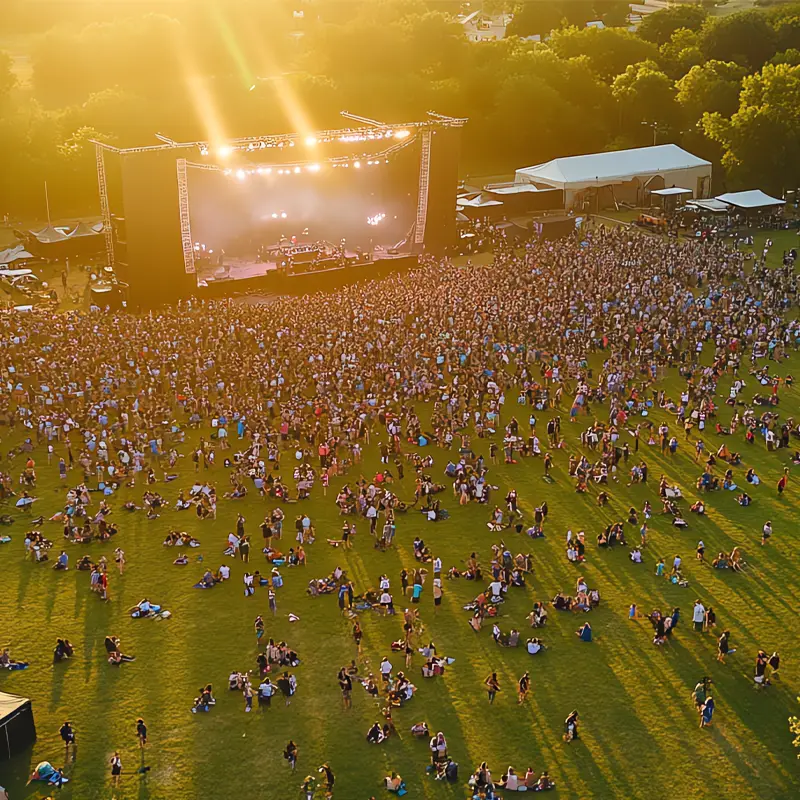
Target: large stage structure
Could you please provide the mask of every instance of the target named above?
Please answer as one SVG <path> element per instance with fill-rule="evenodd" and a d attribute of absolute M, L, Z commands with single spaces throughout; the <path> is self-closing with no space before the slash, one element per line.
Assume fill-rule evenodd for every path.
<path fill-rule="evenodd" d="M 269 291 L 291 278 L 311 284 L 319 274 L 384 260 L 379 273 L 391 272 L 393 260 L 402 269 L 424 252 L 439 253 L 456 241 L 456 206 L 460 129 L 467 121 L 429 112 L 424 120 L 407 123 L 384 123 L 342 112 L 356 126 L 332 130 L 230 139 L 221 144 L 204 141 L 179 142 L 157 134 L 159 144 L 121 149 L 96 141 L 96 164 L 107 266 L 126 289 L 128 308 L 150 308 L 194 295 L 200 297 L 212 286 L 214 296 L 264 280 L 260 290 Z M 262 214 L 265 202 L 276 211 Z"/>

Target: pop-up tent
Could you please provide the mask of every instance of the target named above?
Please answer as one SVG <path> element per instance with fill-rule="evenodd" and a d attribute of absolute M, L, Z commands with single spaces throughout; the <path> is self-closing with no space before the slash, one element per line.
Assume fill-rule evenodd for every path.
<path fill-rule="evenodd" d="M 773 197 L 760 190 L 750 190 L 719 195 L 716 199 L 728 206 L 741 210 L 755 210 L 780 206 L 785 205 L 785 200 Z"/>
<path fill-rule="evenodd" d="M 31 703 L 29 699 L 19 696 L 0 692 L 0 761 L 6 760 L 28 748 L 36 739 L 36 733 Z"/>

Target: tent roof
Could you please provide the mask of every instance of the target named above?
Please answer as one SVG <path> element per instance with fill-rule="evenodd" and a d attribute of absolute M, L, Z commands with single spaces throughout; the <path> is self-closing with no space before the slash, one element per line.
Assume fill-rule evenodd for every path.
<path fill-rule="evenodd" d="M 772 197 L 760 190 L 745 191 L 725 194 L 716 197 L 718 201 L 737 208 L 748 209 L 762 208 L 786 204 L 784 200 Z"/>
<path fill-rule="evenodd" d="M 100 233 L 97 229 L 96 225 L 81 220 L 76 226 L 68 235 L 68 237 L 73 238 L 85 236 L 94 236 Z M 101 229 L 102 231 L 102 223 L 100 223 Z"/>
<path fill-rule="evenodd" d="M 30 702 L 27 698 L 21 696 L 0 692 L 0 722 L 26 704 Z"/>
<path fill-rule="evenodd" d="M 656 146 L 560 158 L 535 166 L 519 169 L 516 173 L 518 182 L 537 179 L 562 185 L 579 183 L 598 184 L 626 180 L 639 175 L 650 175 L 711 165 L 709 161 L 697 157 L 674 144 L 665 144 Z"/>
<path fill-rule="evenodd" d="M 726 212 L 729 210 L 729 206 L 717 199 L 696 199 L 687 201 L 687 205 L 696 207 L 706 211 L 717 213 Z"/>
<path fill-rule="evenodd" d="M 31 230 L 30 232 L 40 243 L 49 243 L 62 240 L 67 238 L 67 235 L 60 230 L 51 225 L 49 225 L 39 231 L 35 231 Z"/>
<path fill-rule="evenodd" d="M 652 190 L 649 194 L 660 196 L 674 196 L 686 194 L 692 194 L 692 190 L 678 187 L 672 187 L 668 188 L 656 190 Z"/>
<path fill-rule="evenodd" d="M 509 194 L 549 192 L 558 190 L 552 187 L 540 188 L 528 183 L 519 183 L 501 186 L 495 188 L 490 186 L 485 187 L 485 191 L 495 194 Z"/>
<path fill-rule="evenodd" d="M 0 250 L 0 264 L 5 264 L 12 263 L 15 261 L 29 259 L 34 257 L 32 254 L 25 250 L 22 244 L 4 250 Z"/>

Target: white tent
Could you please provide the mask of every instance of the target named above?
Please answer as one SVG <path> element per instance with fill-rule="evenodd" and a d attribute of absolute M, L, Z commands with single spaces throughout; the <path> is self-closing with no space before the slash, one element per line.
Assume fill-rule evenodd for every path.
<path fill-rule="evenodd" d="M 772 197 L 760 190 L 751 190 L 720 195 L 716 199 L 725 204 L 739 209 L 750 210 L 754 209 L 781 206 L 785 204 L 784 200 Z"/>
<path fill-rule="evenodd" d="M 633 194 L 635 200 L 643 200 L 642 192 L 674 186 L 694 187 L 691 192 L 697 196 L 702 195 L 710 183 L 711 163 L 692 154 L 673 144 L 654 146 L 554 159 L 541 165 L 516 170 L 515 182 L 564 189 L 567 208 L 582 202 L 587 190 L 596 190 L 608 187 L 624 187 L 627 195 Z"/>
<path fill-rule="evenodd" d="M 723 213 L 729 211 L 729 206 L 717 199 L 711 198 L 709 199 L 705 199 L 689 200 L 687 203 L 688 206 L 692 206 L 711 213 Z"/>

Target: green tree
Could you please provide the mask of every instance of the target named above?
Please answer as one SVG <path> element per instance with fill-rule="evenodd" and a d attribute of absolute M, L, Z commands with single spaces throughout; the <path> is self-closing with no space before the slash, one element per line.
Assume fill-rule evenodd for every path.
<path fill-rule="evenodd" d="M 800 66 L 769 64 L 757 73 L 744 78 L 738 110 L 728 119 L 719 113 L 708 113 L 704 115 L 702 123 L 707 136 L 721 145 L 723 149 L 722 163 L 733 182 L 746 188 L 758 187 L 780 193 L 785 187 L 800 185 Z"/>
<path fill-rule="evenodd" d="M 676 83 L 678 103 L 683 107 L 689 120 L 699 120 L 704 112 L 718 112 L 727 118 L 737 110 L 742 80 L 746 74 L 746 70 L 736 63 L 711 60 L 691 68 L 685 76 Z"/>
<path fill-rule="evenodd" d="M 734 61 L 751 70 L 760 69 L 777 51 L 777 35 L 774 28 L 770 25 L 766 14 L 756 10 L 750 10 L 719 17 L 710 17 L 705 23 L 700 33 L 699 45 L 704 58 L 725 61 Z"/>
<path fill-rule="evenodd" d="M 778 53 L 771 59 L 769 63 L 776 64 L 781 64 L 800 65 L 800 50 L 791 48 Z"/>
<path fill-rule="evenodd" d="M 541 0 L 537 2 L 526 2 L 520 3 L 515 7 L 513 18 L 507 29 L 507 34 L 522 37 L 538 35 L 543 38 L 562 25 L 564 20 L 564 3 L 559 0 Z"/>
<path fill-rule="evenodd" d="M 619 104 L 622 113 L 623 127 L 636 139 L 636 131 L 641 129 L 643 124 L 653 124 L 668 128 L 674 127 L 678 118 L 678 110 L 675 99 L 675 88 L 672 80 L 652 61 L 646 61 L 629 65 L 624 72 L 616 77 L 612 85 L 612 92 Z M 641 137 L 646 141 L 646 135 Z"/>
<path fill-rule="evenodd" d="M 628 65 L 648 60 L 657 61 L 658 51 L 654 44 L 642 40 L 634 34 L 624 29 L 610 28 L 602 30 L 594 28 L 584 29 L 569 28 L 561 31 L 554 32 L 549 43 L 550 48 L 562 58 L 585 56 L 596 73 L 606 79 L 610 79 L 623 72 Z"/>
<path fill-rule="evenodd" d="M 705 9 L 697 5 L 678 4 L 645 16 L 638 27 L 637 32 L 640 37 L 659 46 L 663 45 L 669 41 L 674 33 L 681 29 L 696 31 L 700 30 L 708 15 Z"/>

